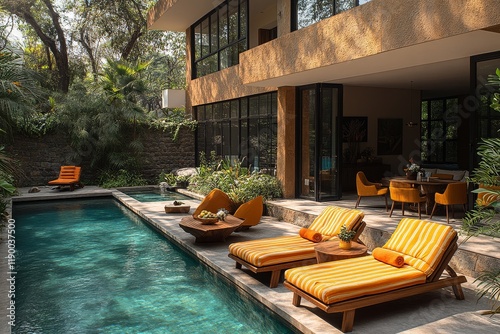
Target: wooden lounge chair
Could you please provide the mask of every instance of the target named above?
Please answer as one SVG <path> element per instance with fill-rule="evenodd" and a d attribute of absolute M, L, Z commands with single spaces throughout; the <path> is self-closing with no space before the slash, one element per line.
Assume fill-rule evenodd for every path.
<path fill-rule="evenodd" d="M 48 184 L 50 185 L 65 186 L 69 186 L 71 191 L 73 191 L 76 185 L 77 186 L 83 189 L 83 185 L 80 181 L 81 167 L 75 166 L 61 166 L 59 176 L 57 179 L 49 181 Z"/>
<path fill-rule="evenodd" d="M 254 273 L 271 272 L 270 288 L 278 286 L 281 270 L 316 263 L 316 257 L 314 248 L 318 243 L 297 235 L 293 236 L 284 236 L 272 238 L 267 238 L 230 244 L 228 257 L 236 261 L 236 268 L 240 269 L 244 266 Z M 366 224 L 362 220 L 364 216 L 363 212 L 358 210 L 329 206 L 313 221 L 309 228 L 310 231 L 314 231 L 321 234 L 321 241 L 329 240 L 335 237 L 339 232 L 344 223 L 348 229 L 357 231 L 354 241 L 358 239 Z"/>
<path fill-rule="evenodd" d="M 293 305 L 299 306 L 302 297 L 309 301 L 327 313 L 343 313 L 341 331 L 346 332 L 352 331 L 356 309 L 423 293 L 437 289 L 452 286 L 456 299 L 463 300 L 464 295 L 460 284 L 466 282 L 465 276 L 459 276 L 447 265 L 457 249 L 457 232 L 447 225 L 408 218 L 403 218 L 387 243 L 368 256 L 337 261 L 290 269 L 285 272 L 285 286 L 293 292 Z M 391 255 L 398 257 L 400 267 L 394 264 L 389 264 Z M 441 276 L 445 269 L 450 276 Z M 385 253 L 386 258 L 378 256 Z"/>

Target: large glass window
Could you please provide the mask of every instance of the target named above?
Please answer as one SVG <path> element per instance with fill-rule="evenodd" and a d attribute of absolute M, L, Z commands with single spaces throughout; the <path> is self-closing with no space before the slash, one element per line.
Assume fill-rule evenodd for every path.
<path fill-rule="evenodd" d="M 455 97 L 451 98 L 426 100 L 422 100 L 421 121 L 421 129 L 422 161 L 426 163 L 458 163 L 458 127 L 461 122 L 459 115 L 459 99 Z"/>
<path fill-rule="evenodd" d="M 195 114 L 198 121 L 197 136 L 197 158 L 202 151 L 209 157 L 213 150 L 217 156 L 228 159 L 232 162 L 236 159 L 242 161 L 243 166 L 248 167 L 253 171 L 260 171 L 275 175 L 276 171 L 277 145 L 277 93 L 273 92 L 239 99 L 195 107 Z"/>
<path fill-rule="evenodd" d="M 293 29 L 296 30 L 309 26 L 315 23 L 352 8 L 366 3 L 372 0 L 293 0 L 294 10 L 295 15 L 293 23 Z"/>
<path fill-rule="evenodd" d="M 239 60 L 239 54 L 247 49 L 247 26 L 248 0 L 226 0 L 219 6 L 201 19 L 191 27 L 192 33 L 192 42 L 193 66 L 192 77 L 197 78 L 220 70 L 238 64 Z"/>

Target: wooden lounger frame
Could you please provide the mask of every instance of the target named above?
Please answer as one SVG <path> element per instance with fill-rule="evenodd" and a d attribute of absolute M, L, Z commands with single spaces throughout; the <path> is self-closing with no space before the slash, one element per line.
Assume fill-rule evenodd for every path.
<path fill-rule="evenodd" d="M 288 269 L 307 265 L 316 264 L 317 262 L 315 255 L 311 258 L 297 261 L 289 262 L 266 266 L 258 267 L 232 254 L 227 254 L 230 258 L 236 261 L 236 268 L 240 269 L 244 266 L 254 273 L 272 272 L 269 287 L 274 288 L 278 286 L 281 273 L 282 269 Z M 361 243 L 359 237 L 363 231 L 366 225 L 365 221 L 361 221 L 351 228 L 357 232 L 353 240 L 356 240 Z"/>
<path fill-rule="evenodd" d="M 467 281 L 464 276 L 458 276 L 455 272 L 448 264 L 458 247 L 457 244 L 458 237 L 455 238 L 446 251 L 436 269 L 432 275 L 428 277 L 426 283 L 421 284 L 374 295 L 366 296 L 331 304 L 326 304 L 290 283 L 285 280 L 284 285 L 293 292 L 293 298 L 292 302 L 294 306 L 300 306 L 301 298 L 303 297 L 325 312 L 330 313 L 343 313 L 341 332 L 351 332 L 354 322 L 355 310 L 363 307 L 370 306 L 419 294 L 446 287 L 451 286 L 457 300 L 463 300 L 464 296 L 462 288 L 460 284 Z M 440 278 L 445 269 L 450 277 Z"/>

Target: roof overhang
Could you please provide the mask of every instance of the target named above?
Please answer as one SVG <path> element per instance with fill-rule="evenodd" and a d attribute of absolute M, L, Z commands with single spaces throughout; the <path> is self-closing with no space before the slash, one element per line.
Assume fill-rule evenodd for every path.
<path fill-rule="evenodd" d="M 199 1 L 201 0 L 159 0 L 151 10 L 148 13 L 147 25 L 149 30 L 158 30 L 184 32 L 190 26 L 199 19 L 222 3 L 224 0 Z"/>
<path fill-rule="evenodd" d="M 353 60 L 279 76 L 262 78 L 264 79 L 243 82 L 247 85 L 261 87 L 300 86 L 318 82 L 323 82 L 359 86 L 386 87 L 406 87 L 413 80 L 415 89 L 442 91 L 452 91 L 467 92 L 469 88 L 470 76 L 470 57 L 482 54 L 499 51 L 500 35 L 492 30 L 480 30 L 431 42 L 422 43 Z M 247 61 L 240 62 L 240 66 L 250 69 L 259 65 L 252 58 Z"/>

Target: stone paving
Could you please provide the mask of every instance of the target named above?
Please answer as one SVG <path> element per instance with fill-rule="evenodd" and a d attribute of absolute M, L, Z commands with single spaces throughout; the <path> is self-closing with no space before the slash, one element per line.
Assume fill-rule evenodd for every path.
<path fill-rule="evenodd" d="M 16 201 L 96 196 L 113 196 L 152 225 L 167 238 L 198 258 L 233 283 L 237 287 L 268 307 L 289 322 L 302 333 L 340 333 L 341 314 L 326 314 L 307 302 L 303 302 L 301 307 L 295 307 L 291 304 L 292 294 L 281 284 L 273 290 L 268 287 L 270 276 L 266 274 L 253 274 L 245 270 L 236 269 L 234 261 L 227 257 L 229 243 L 260 238 L 295 234 L 305 222 L 316 216 L 327 205 L 354 207 L 352 196 L 341 201 L 322 203 L 300 200 L 282 200 L 269 202 L 269 211 L 277 215 L 280 219 L 264 215 L 260 224 L 246 231 L 234 233 L 223 243 L 195 244 L 194 237 L 182 230 L 177 223 L 184 214 L 166 214 L 164 208 L 165 202 L 142 203 L 118 191 L 87 187 L 72 192 L 51 190 L 47 187 L 40 187 L 40 193 L 29 194 L 26 189 L 21 189 L 21 196 L 14 199 Z M 482 311 L 490 309 L 488 299 L 477 300 L 474 278 L 468 277 L 468 282 L 463 285 L 466 300 L 460 301 L 456 300 L 450 288 L 357 310 L 355 318 L 353 333 L 500 333 L 500 320 L 498 316 L 493 317 L 481 315 Z M 391 218 L 386 214 L 383 202 L 367 201 L 363 199 L 359 208 L 365 212 L 366 227 L 368 246 L 379 243 L 391 233 L 401 218 L 400 211 Z M 479 263 L 487 255 L 495 264 L 499 253 L 499 239 L 489 238 L 478 238 L 461 245 L 459 251 L 464 253 L 477 270 Z M 0 284 L 0 301 L 6 306 L 7 286 Z M 188 203 L 193 209 L 198 205 L 199 201 L 194 199 Z M 454 227 L 459 228 L 461 220 L 457 219 L 450 222 Z M 445 222 L 445 217 L 432 218 L 436 221 Z M 5 328 L 3 321 L 0 331 Z M 408 211 L 407 215 L 417 215 Z M 379 235 L 378 239 L 370 235 Z"/>

